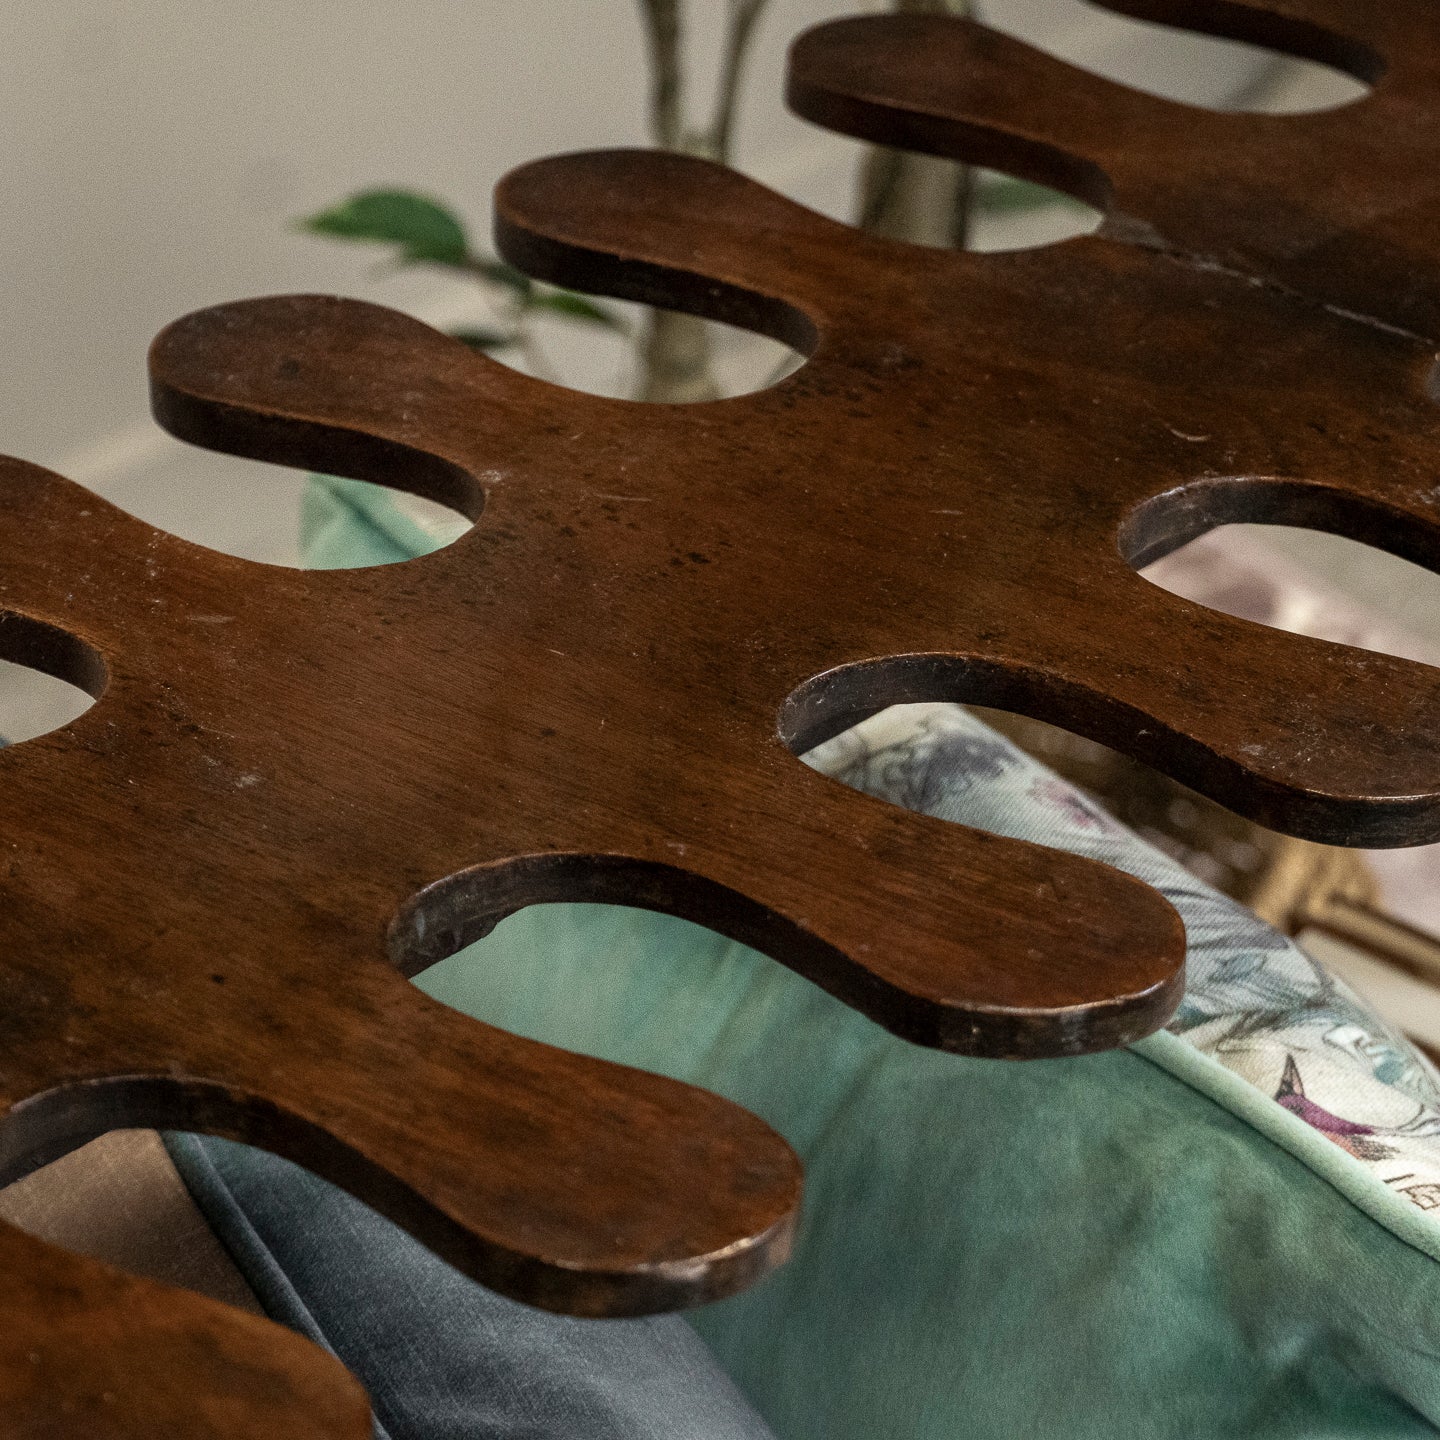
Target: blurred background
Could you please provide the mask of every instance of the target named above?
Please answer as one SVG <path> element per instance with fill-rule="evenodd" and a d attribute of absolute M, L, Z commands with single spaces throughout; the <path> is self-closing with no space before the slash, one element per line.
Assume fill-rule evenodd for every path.
<path fill-rule="evenodd" d="M 0 449 L 58 469 L 160 526 L 253 558 L 294 560 L 297 478 L 201 453 L 170 440 L 149 420 L 144 377 L 145 347 L 166 322 L 202 305 L 267 293 L 316 290 L 373 299 L 445 326 L 482 318 L 475 285 L 437 269 L 396 269 L 377 252 L 299 233 L 295 222 L 363 188 L 395 185 L 440 197 L 465 215 L 477 239 L 488 243 L 490 190 L 506 169 L 549 152 L 647 142 L 645 41 L 635 0 L 413 0 L 408 4 L 295 5 L 284 0 L 69 0 L 62 6 L 11 6 L 0 28 L 0 182 L 8 202 L 0 213 L 6 296 L 0 363 Z M 1202 104 L 1308 108 L 1360 93 L 1360 86 L 1330 71 L 1109 16 L 1074 0 L 988 0 L 983 18 L 1072 61 L 1160 93 Z M 780 102 L 785 45 L 804 26 L 861 8 L 852 0 L 772 0 L 763 13 L 743 86 L 734 158 L 739 167 L 797 199 L 850 219 L 860 146 L 789 116 Z M 556 320 L 544 341 L 572 385 L 623 391 L 626 346 Z M 980 227 L 979 244 L 1027 243 L 1094 226 L 1094 216 L 1067 204 Z M 725 4 L 700 0 L 685 44 L 697 111 L 717 72 Z M 772 363 L 762 342 L 736 336 L 722 363 L 735 378 Z"/>
<path fill-rule="evenodd" d="M 295 565 L 302 475 L 196 451 L 169 439 L 148 417 L 143 359 L 150 339 L 168 321 L 200 306 L 267 293 L 316 290 L 375 300 L 446 328 L 487 324 L 487 298 L 472 279 L 435 266 L 398 267 L 379 249 L 306 234 L 297 222 L 368 188 L 398 187 L 441 198 L 463 216 L 477 245 L 488 246 L 490 189 L 507 168 L 549 152 L 650 142 L 645 33 L 635 0 L 410 0 L 409 4 L 294 5 L 290 0 L 69 0 L 62 6 L 14 6 L 0 23 L 0 183 L 8 202 L 0 216 L 6 282 L 0 367 L 0 450 L 57 469 L 153 524 L 228 553 Z M 1440 581 L 1412 566 L 1334 537 L 1270 527 L 1228 527 L 1209 567 L 1180 559 L 1154 578 L 1264 621 L 1429 658 L 1440 657 Z M 1073 0 L 981 0 L 982 19 L 1077 64 L 1157 94 L 1212 108 L 1299 111 L 1342 105 L 1364 93 L 1358 83 L 1319 66 L 1122 19 Z M 836 15 L 890 7 L 847 0 L 771 0 L 763 11 L 740 92 L 732 161 L 770 186 L 838 218 L 855 219 L 862 147 L 791 117 L 780 103 L 785 45 L 801 28 Z M 1074 202 L 984 176 L 975 198 L 969 245 L 986 250 L 1050 243 L 1093 228 L 1098 217 Z M 635 347 L 622 336 L 555 316 L 536 321 L 536 336 L 552 370 L 576 388 L 635 394 Z M 1404 1025 L 1440 1043 L 1440 1010 L 1421 961 L 1370 975 L 1367 959 L 1331 936 L 1313 941 Z M 64 723 L 89 702 L 59 682 L 0 664 L 0 735 L 21 740 Z M 1366 900 L 1424 930 L 1440 929 L 1433 851 L 1378 859 Z M 695 112 L 704 112 L 720 66 L 728 5 L 692 2 L 682 48 Z M 781 354 L 771 342 L 724 329 L 713 334 L 715 374 L 731 394 L 767 383 Z M 1187 798 L 1159 798 L 1153 834 L 1204 870 L 1206 841 L 1191 812 L 1159 813 Z M 1292 578 L 1293 584 L 1247 589 L 1247 573 Z M 1231 835 L 1225 844 L 1246 846 L 1268 866 L 1266 843 Z"/>

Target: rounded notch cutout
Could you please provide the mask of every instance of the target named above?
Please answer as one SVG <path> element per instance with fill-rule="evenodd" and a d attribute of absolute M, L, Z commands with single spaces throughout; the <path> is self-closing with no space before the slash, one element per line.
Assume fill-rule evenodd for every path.
<path fill-rule="evenodd" d="M 183 443 L 236 460 L 234 484 L 220 491 L 251 490 L 266 471 L 247 469 L 244 462 L 343 477 L 414 494 L 476 522 L 486 504 L 483 475 L 458 454 L 456 412 L 488 393 L 476 377 L 477 358 L 465 345 L 406 314 L 365 302 L 320 295 L 282 295 L 209 307 L 176 320 L 159 332 L 149 351 L 152 413 L 162 429 Z M 272 563 L 294 563 L 301 557 L 283 542 Z M 184 454 L 179 450 L 175 467 L 181 485 Z M 187 537 L 204 544 L 212 535 L 194 535 Z"/>
<path fill-rule="evenodd" d="M 401 973 L 413 976 L 486 937 L 502 920 L 532 906 L 570 902 L 622 906 L 670 915 L 761 950 L 787 950 L 810 942 L 783 919 L 750 898 L 698 873 L 658 862 L 605 853 L 557 852 L 517 857 L 460 871 L 425 887 L 400 907 L 386 934 L 389 959 Z"/>
<path fill-rule="evenodd" d="M 1243 524 L 1322 532 L 1369 547 L 1440 573 L 1440 527 L 1391 508 L 1374 499 L 1324 483 L 1293 476 L 1261 475 L 1209 475 L 1180 484 L 1140 502 L 1126 516 L 1117 535 L 1117 546 L 1125 562 L 1138 571 L 1205 534 L 1223 526 Z"/>
<path fill-rule="evenodd" d="M 1194 740 L 1145 713 L 1083 684 L 1020 663 L 1002 663 L 950 653 L 921 653 L 855 662 L 815 676 L 795 688 L 780 709 L 778 735 L 792 754 L 808 764 L 807 756 L 892 707 L 955 705 L 1003 713 L 1056 730 L 1081 742 L 1112 748 L 1142 764 L 1182 771 L 1199 785 L 1215 766 L 1215 758 Z M 914 804 L 900 807 L 924 810 L 923 796 Z M 993 828 L 980 821 L 976 828 Z"/>
<path fill-rule="evenodd" d="M 1310 20 L 1222 0 L 1092 0 L 1045 0 L 1044 6 L 1011 4 L 995 16 L 995 26 L 1100 77 L 1161 98 L 1213 111 L 1274 114 L 1308 114 L 1341 108 L 1365 97 L 1386 71 L 1385 58 L 1367 43 Z"/>
<path fill-rule="evenodd" d="M 1046 146 L 1031 145 L 1045 160 L 1035 165 L 998 168 L 1010 154 L 992 156 L 997 168 L 960 162 L 937 155 L 878 146 L 831 130 L 825 144 L 848 161 L 844 172 L 854 183 L 838 184 L 839 164 L 822 191 L 791 197 L 814 202 L 820 212 L 869 233 L 925 248 L 988 254 L 1040 249 L 1097 232 L 1103 224 L 1112 189 L 1108 178 L 1094 166 Z"/>
<path fill-rule="evenodd" d="M 1440 663 L 1440 534 L 1373 502 L 1337 490 L 1280 477 L 1222 477 L 1199 480 L 1146 501 L 1129 515 L 1120 535 L 1121 555 L 1144 579 L 1177 596 L 1237 618 L 1276 629 L 1433 666 Z"/>
<path fill-rule="evenodd" d="M 107 669 L 99 651 L 60 628 L 15 612 L 0 609 L 0 745 L 17 744 L 64 728 L 90 709 L 107 684 Z"/>
<path fill-rule="evenodd" d="M 937 884 L 916 895 L 913 875 L 889 873 L 864 907 L 839 897 L 861 895 L 876 855 L 845 824 L 836 829 L 833 852 L 812 829 L 799 830 L 834 876 L 853 866 L 852 878 L 823 899 L 802 872 L 780 864 L 754 871 L 748 884 L 760 898 L 665 864 L 601 855 L 533 855 L 458 873 L 422 892 L 401 908 L 388 934 L 391 961 L 436 998 L 495 1023 L 583 1051 L 590 1006 L 623 1006 L 645 966 L 667 964 L 653 949 L 666 943 L 724 954 L 727 941 L 749 948 L 908 1042 L 968 1054 L 1025 1059 L 1084 1053 L 1136 1040 L 1163 1024 L 1180 996 L 1184 941 L 1172 910 L 1141 883 L 1073 855 L 1037 862 L 1055 896 L 1054 918 L 995 903 L 1006 894 L 1028 895 L 1037 859 L 1032 846 L 1015 847 L 1018 881 L 983 838 L 935 826 L 939 853 L 916 852 L 918 875 L 939 881 L 955 846 L 990 878 L 973 908 Z M 580 972 L 574 946 L 552 946 L 556 975 L 571 977 L 546 986 L 539 935 L 566 925 L 650 937 L 618 964 L 623 975 Z M 505 979 L 486 972 L 489 937 L 504 930 L 492 953 L 504 963 L 528 942 L 537 953 L 521 962 L 540 971 L 521 983 L 542 998 L 555 1033 L 538 1034 L 512 1011 Z M 894 834 L 894 814 L 852 796 L 843 807 L 864 833 Z M 1049 963 L 1057 926 L 1067 924 L 1067 954 Z M 696 995 L 724 976 L 701 965 Z M 996 951 L 1015 960 L 1002 975 L 994 965 Z M 813 818 L 816 793 L 807 779 L 805 809 Z M 878 932 L 889 936 L 884 952 L 873 943 Z M 644 910 L 664 918 L 642 922 Z M 831 780 L 817 782 L 834 797 Z M 915 818 L 920 831 L 934 822 Z"/>
<path fill-rule="evenodd" d="M 560 389 L 611 400 L 645 403 L 688 404 L 731 399 L 773 387 L 805 363 L 806 351 L 792 342 L 758 330 L 680 310 L 642 304 L 598 292 L 617 326 L 582 328 L 567 324 L 563 318 L 545 314 L 537 315 L 522 341 L 487 352 L 494 362 Z"/>
<path fill-rule="evenodd" d="M 963 248 L 980 254 L 1043 248 L 1097 232 L 1104 221 L 1108 194 L 1095 193 L 1092 198 L 1082 198 L 1072 191 L 1059 190 L 993 170 L 979 169 L 973 173 L 976 197 Z"/>
<path fill-rule="evenodd" d="M 387 484 L 342 479 L 188 444 L 149 426 L 143 444 L 135 447 L 138 463 L 113 464 L 113 457 L 94 458 L 82 452 L 56 469 L 123 512 L 189 544 L 257 564 L 285 568 L 357 568 L 393 563 L 452 544 L 474 526 L 468 509 L 482 509 L 480 502 L 444 503 Z"/>
<path fill-rule="evenodd" d="M 369 568 L 401 563 L 450 546 L 474 528 L 474 521 L 460 511 L 413 493 L 367 481 L 316 474 L 309 477 L 300 500 L 299 533 L 299 560 L 305 568 L 321 570 Z"/>
<path fill-rule="evenodd" d="M 1142 731 L 1153 721 L 1100 693 L 1022 664 L 1009 664 L 952 653 L 919 652 L 853 662 L 809 678 L 794 689 L 782 705 L 778 717 L 778 737 L 797 758 L 891 706 L 936 703 L 981 705 L 1025 715 L 1033 715 L 1089 738 Z"/>

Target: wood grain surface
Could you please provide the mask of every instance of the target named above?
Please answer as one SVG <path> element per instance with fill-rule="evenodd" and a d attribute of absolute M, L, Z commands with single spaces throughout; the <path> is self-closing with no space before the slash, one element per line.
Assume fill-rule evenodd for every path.
<path fill-rule="evenodd" d="M 86 685 L 99 703 L 66 729 L 1 752 L 0 1176 L 14 1176 L 118 1124 L 190 1127 L 270 1147 L 349 1188 L 483 1283 L 535 1304 L 582 1314 L 626 1314 L 696 1303 L 739 1289 L 785 1256 L 799 1199 L 795 1156 L 760 1120 L 708 1093 L 519 1039 L 443 1009 L 405 979 L 539 900 L 597 899 L 675 912 L 755 946 L 912 1041 L 981 1056 L 1059 1056 L 1124 1044 L 1162 1025 L 1181 995 L 1184 934 L 1173 910 L 1140 883 L 1088 861 L 900 811 L 810 772 L 796 754 L 892 702 L 953 699 L 1025 712 L 1116 746 L 1259 821 L 1317 840 L 1375 847 L 1440 839 L 1440 686 L 1425 666 L 1261 629 L 1159 591 L 1133 569 L 1221 522 L 1317 525 L 1440 565 L 1434 360 L 1440 316 L 1436 11 L 1422 3 L 1191 3 L 1126 8 L 1326 59 L 1376 82 L 1370 99 L 1324 116 L 1218 116 L 1129 93 L 963 21 L 897 16 L 842 21 L 804 35 L 792 51 L 791 102 L 822 124 L 1060 184 L 1110 212 L 1102 235 L 1008 256 L 932 252 L 860 235 L 711 164 L 648 151 L 575 154 L 522 167 L 499 187 L 498 243 L 526 272 L 567 286 L 700 313 L 788 340 L 809 362 L 771 390 L 711 404 L 666 408 L 595 398 L 524 377 L 397 313 L 326 296 L 253 300 L 196 313 L 161 333 L 151 357 L 156 416 L 178 437 L 237 454 L 381 482 L 452 505 L 476 524 L 448 549 L 397 566 L 304 574 L 227 558 L 151 529 L 62 478 L 14 460 L 0 463 L 0 654 Z M 363 1434 L 335 1363 L 201 1299 L 147 1286 L 122 1350 L 110 1346 L 124 1278 L 0 1229 L 10 1350 L 0 1356 L 0 1387 L 50 1417 L 25 1430 L 0 1405 L 0 1434 L 257 1436 L 293 1400 L 317 1435 Z M 182 1428 L 199 1387 L 211 1429 Z"/>

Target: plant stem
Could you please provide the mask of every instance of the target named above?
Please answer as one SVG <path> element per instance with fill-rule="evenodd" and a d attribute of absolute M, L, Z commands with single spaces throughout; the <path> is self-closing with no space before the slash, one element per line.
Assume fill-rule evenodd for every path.
<path fill-rule="evenodd" d="M 731 163 L 733 132 L 739 89 L 754 33 L 768 0 L 730 0 L 730 14 L 727 40 L 717 91 L 716 108 L 709 134 L 713 159 L 725 164 Z"/>
<path fill-rule="evenodd" d="M 722 162 L 728 160 L 736 103 L 745 57 L 765 0 L 730 0 L 728 27 L 714 120 L 708 130 L 693 131 L 684 123 L 684 77 L 681 59 L 682 30 L 679 0 L 639 0 L 647 36 L 651 70 L 649 129 L 657 146 Z M 637 399 L 661 403 L 682 403 L 717 399 L 722 392 L 714 375 L 711 336 L 705 321 L 695 316 L 653 309 L 649 310 L 639 341 L 640 377 L 636 393 Z"/>
<path fill-rule="evenodd" d="M 665 149 L 679 149 L 683 136 L 682 107 L 683 76 L 680 63 L 680 45 L 681 33 L 679 0 L 639 0 L 648 46 L 650 69 L 649 126 L 655 146 Z"/>
<path fill-rule="evenodd" d="M 968 167 L 946 159 L 872 145 L 863 158 L 857 180 L 857 225 L 869 232 L 909 242 L 947 248 L 964 248 L 969 238 L 969 224 L 974 195 L 974 172 Z M 972 0 L 893 0 L 892 9 L 903 13 L 945 14 L 974 19 Z"/>
<path fill-rule="evenodd" d="M 703 318 L 669 310 L 650 309 L 640 339 L 639 352 L 642 368 L 642 379 L 635 398 L 656 403 L 688 403 L 718 399 L 721 392 L 713 373 L 713 356 L 709 332 Z"/>

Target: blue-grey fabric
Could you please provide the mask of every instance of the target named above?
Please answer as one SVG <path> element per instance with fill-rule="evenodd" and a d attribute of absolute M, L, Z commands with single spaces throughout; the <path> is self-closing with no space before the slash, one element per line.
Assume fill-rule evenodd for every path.
<path fill-rule="evenodd" d="M 601 1321 L 556 1316 L 507 1300 L 466 1279 L 368 1207 L 293 1164 L 266 1153 L 217 1139 L 172 1133 L 165 1140 L 188 1188 L 269 1315 L 333 1351 L 360 1380 L 372 1399 L 378 1440 L 770 1440 L 771 1433 L 717 1365 L 695 1331 L 677 1316 Z"/>

